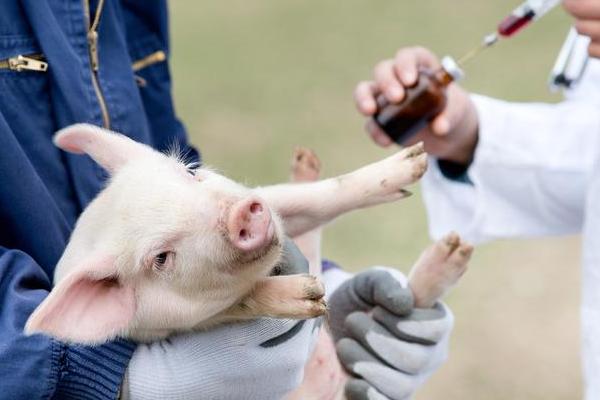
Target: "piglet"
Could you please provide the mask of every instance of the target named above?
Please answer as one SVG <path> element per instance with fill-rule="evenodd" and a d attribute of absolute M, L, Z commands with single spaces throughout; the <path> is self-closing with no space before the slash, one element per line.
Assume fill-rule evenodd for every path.
<path fill-rule="evenodd" d="M 202 329 L 225 322 L 262 316 L 305 319 L 321 315 L 326 311 L 323 287 L 315 277 L 306 275 L 268 276 L 280 258 L 285 234 L 294 237 L 310 231 L 349 211 L 401 199 L 408 195 L 404 187 L 418 180 L 426 170 L 426 156 L 421 145 L 409 147 L 383 160 L 339 177 L 315 182 L 285 184 L 255 189 L 249 189 L 207 168 L 191 168 L 176 155 L 163 154 L 121 135 L 86 124 L 78 124 L 58 132 L 53 141 L 64 151 L 88 155 L 110 173 L 110 179 L 106 187 L 81 214 L 66 248 L 55 270 L 54 289 L 28 319 L 25 330 L 28 334 L 45 333 L 65 341 L 89 344 L 102 343 L 118 336 L 140 341 L 156 340 L 178 332 Z"/>

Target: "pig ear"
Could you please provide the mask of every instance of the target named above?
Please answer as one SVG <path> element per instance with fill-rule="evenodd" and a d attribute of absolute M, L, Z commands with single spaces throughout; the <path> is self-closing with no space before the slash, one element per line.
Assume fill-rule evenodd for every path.
<path fill-rule="evenodd" d="M 43 333 L 64 341 L 86 344 L 99 344 L 114 338 L 125 330 L 132 321 L 136 308 L 134 291 L 132 287 L 120 283 L 114 274 L 114 257 L 93 263 L 85 271 L 75 271 L 57 284 L 48 296 L 33 313 L 27 322 L 25 329 L 26 334 Z"/>
<path fill-rule="evenodd" d="M 155 153 L 151 148 L 135 141 L 123 135 L 89 124 L 75 124 L 58 131 L 54 137 L 54 142 L 56 146 L 66 151 L 78 154 L 87 154 L 111 174 L 116 172 L 121 167 L 131 160 L 141 156 Z"/>

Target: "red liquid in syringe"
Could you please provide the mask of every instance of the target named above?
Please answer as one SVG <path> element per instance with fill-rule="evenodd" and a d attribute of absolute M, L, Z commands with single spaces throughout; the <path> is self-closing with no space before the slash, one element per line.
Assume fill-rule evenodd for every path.
<path fill-rule="evenodd" d="M 513 35 L 529 24 L 535 17 L 535 13 L 530 11 L 521 16 L 519 16 L 512 14 L 505 18 L 498 26 L 497 30 L 498 34 L 504 37 L 509 37 Z"/>

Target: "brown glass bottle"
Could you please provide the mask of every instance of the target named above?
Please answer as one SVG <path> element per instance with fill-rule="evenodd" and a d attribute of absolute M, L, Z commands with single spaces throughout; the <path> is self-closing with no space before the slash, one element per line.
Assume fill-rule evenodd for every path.
<path fill-rule="evenodd" d="M 462 77 L 462 72 L 454 60 L 446 56 L 442 61 L 442 67 L 435 71 L 424 69 L 420 70 L 417 82 L 414 86 L 405 88 L 405 98 L 399 103 L 389 103 L 381 94 L 377 99 L 378 111 L 373 118 L 379 127 L 393 140 L 399 144 L 403 144 L 411 137 L 424 127 L 444 109 L 447 100 L 446 89 L 450 83 Z"/>

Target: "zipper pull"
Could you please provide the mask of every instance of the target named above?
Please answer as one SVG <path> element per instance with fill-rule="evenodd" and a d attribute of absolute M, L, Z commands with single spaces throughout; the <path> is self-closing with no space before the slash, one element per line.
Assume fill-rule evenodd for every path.
<path fill-rule="evenodd" d="M 19 56 L 8 58 L 8 68 L 11 70 L 20 72 L 25 70 L 30 71 L 39 71 L 43 72 L 47 71 L 48 67 L 48 63 L 43 61 L 21 55 L 17 55 Z"/>
<path fill-rule="evenodd" d="M 90 57 L 91 67 L 94 72 L 98 71 L 99 65 L 98 48 L 97 44 L 98 40 L 98 33 L 95 31 L 89 31 L 87 35 L 89 49 Z"/>

